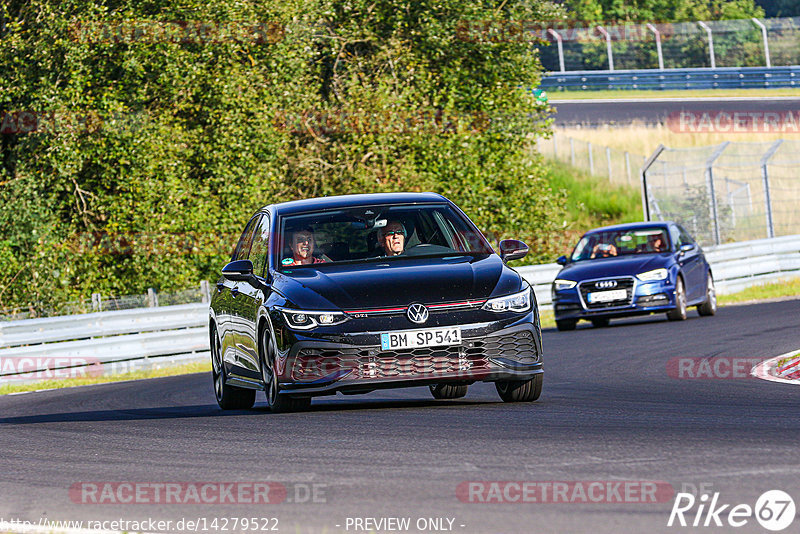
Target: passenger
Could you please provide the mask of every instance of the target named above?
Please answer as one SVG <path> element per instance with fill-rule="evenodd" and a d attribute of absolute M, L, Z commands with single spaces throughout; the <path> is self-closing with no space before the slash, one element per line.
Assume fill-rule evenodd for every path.
<path fill-rule="evenodd" d="M 315 245 L 315 240 L 313 232 L 309 227 L 292 233 L 291 240 L 289 244 L 293 254 L 293 258 L 287 258 L 282 261 L 282 266 L 286 267 L 321 263 L 325 263 L 325 259 L 318 258 L 313 256 Z"/>
<path fill-rule="evenodd" d="M 391 220 L 379 232 L 379 243 L 383 248 L 387 256 L 394 256 L 402 254 L 404 251 L 406 236 L 406 230 L 402 223 L 396 220 Z"/>
<path fill-rule="evenodd" d="M 604 258 L 617 256 L 618 252 L 616 247 L 612 244 L 602 243 L 598 243 L 593 249 L 591 254 L 590 259 L 600 258 Z"/>
<path fill-rule="evenodd" d="M 666 246 L 663 235 L 662 233 L 652 237 L 651 243 L 651 247 L 654 252 L 662 252 L 666 251 Z"/>

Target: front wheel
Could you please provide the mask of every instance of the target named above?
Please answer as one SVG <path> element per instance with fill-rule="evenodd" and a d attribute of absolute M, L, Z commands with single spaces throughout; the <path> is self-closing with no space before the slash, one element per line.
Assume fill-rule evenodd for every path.
<path fill-rule="evenodd" d="M 717 310 L 717 301 L 714 283 L 711 273 L 708 273 L 707 281 L 706 301 L 696 307 L 700 316 L 714 316 Z"/>
<path fill-rule="evenodd" d="M 275 370 L 275 351 L 271 336 L 267 330 L 263 330 L 261 337 L 261 364 L 262 378 L 268 406 L 271 412 L 276 413 L 298 411 L 304 410 L 310 407 L 311 401 L 311 397 L 292 397 L 280 394 L 280 388 Z"/>
<path fill-rule="evenodd" d="M 684 321 L 687 317 L 687 310 L 686 297 L 683 280 L 679 276 L 676 281 L 675 300 L 676 308 L 667 312 L 667 316 L 670 321 Z"/>
<path fill-rule="evenodd" d="M 255 390 L 234 387 L 226 384 L 227 377 L 222 359 L 222 354 L 221 343 L 216 328 L 212 325 L 210 333 L 211 360 L 212 362 L 212 376 L 216 400 L 221 409 L 225 410 L 244 409 L 249 409 L 255 404 Z"/>
<path fill-rule="evenodd" d="M 434 384 L 429 386 L 432 396 L 437 399 L 455 399 L 464 397 L 467 393 L 469 385 L 441 383 L 439 384 Z"/>
<path fill-rule="evenodd" d="M 495 383 L 498 394 L 504 402 L 531 402 L 537 400 L 540 396 L 542 388 L 543 376 L 541 373 L 528 380 L 518 381 L 499 381 Z"/>

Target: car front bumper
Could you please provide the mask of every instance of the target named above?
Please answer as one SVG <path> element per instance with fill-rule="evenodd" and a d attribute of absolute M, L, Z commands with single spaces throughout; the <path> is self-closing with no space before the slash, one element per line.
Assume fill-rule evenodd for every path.
<path fill-rule="evenodd" d="M 599 318 L 609 318 L 661 313 L 674 309 L 676 305 L 675 296 L 675 286 L 668 277 L 666 280 L 644 282 L 636 281 L 631 290 L 631 295 L 625 302 L 609 303 L 607 305 L 595 307 L 587 303 L 580 292 L 579 286 L 571 289 L 553 292 L 553 307 L 556 320 L 571 320 Z"/>
<path fill-rule="evenodd" d="M 382 350 L 379 333 L 364 333 L 347 340 L 354 343 L 343 343 L 340 335 L 337 341 L 315 339 L 298 339 L 290 348 L 280 380 L 281 393 L 297 395 L 320 395 L 341 393 L 361 393 L 377 389 L 418 386 L 444 382 L 471 383 L 476 381 L 525 380 L 543 372 L 541 334 L 533 320 L 533 313 L 507 326 L 499 322 L 462 325 L 462 340 L 460 345 L 394 350 Z"/>

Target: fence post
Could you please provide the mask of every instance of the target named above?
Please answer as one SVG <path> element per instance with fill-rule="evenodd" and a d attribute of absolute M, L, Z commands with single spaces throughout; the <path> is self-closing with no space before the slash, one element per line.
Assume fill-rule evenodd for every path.
<path fill-rule="evenodd" d="M 715 245 L 721 245 L 721 235 L 718 214 L 718 209 L 713 176 L 713 164 L 731 142 L 725 142 L 720 145 L 706 162 L 706 176 L 710 197 L 710 206 L 712 222 L 713 224 Z"/>
<path fill-rule="evenodd" d="M 590 171 L 590 175 L 594 175 L 594 164 L 592 146 L 591 142 L 587 142 L 588 150 L 588 155 Z"/>
<path fill-rule="evenodd" d="M 611 153 L 611 149 L 610 147 L 606 147 L 606 151 L 607 167 L 609 182 L 613 181 L 612 180 L 612 172 Z"/>
<path fill-rule="evenodd" d="M 571 165 L 574 167 L 576 164 L 576 157 L 574 145 L 574 138 L 569 137 L 570 145 L 570 157 Z"/>
<path fill-rule="evenodd" d="M 712 31 L 708 25 L 701 21 L 697 23 L 706 31 L 708 39 L 711 68 L 714 69 L 716 68 L 715 56 Z"/>
<path fill-rule="evenodd" d="M 92 293 L 91 297 L 92 307 L 92 311 L 97 312 L 102 311 L 102 298 L 100 293 Z"/>
<path fill-rule="evenodd" d="M 648 198 L 648 192 L 646 174 L 649 169 L 656 160 L 665 149 L 664 145 L 660 144 L 651 156 L 644 161 L 640 174 L 642 187 L 642 201 L 644 220 L 646 221 L 650 221 L 650 214 Z"/>
<path fill-rule="evenodd" d="M 557 135 L 554 131 L 552 139 L 553 139 L 553 143 L 554 159 L 558 161 L 558 148 L 557 139 Z"/>
<path fill-rule="evenodd" d="M 783 142 L 783 140 L 777 140 L 768 150 L 761 159 L 761 171 L 764 189 L 766 213 L 767 235 L 768 238 L 774 238 L 774 225 L 771 198 L 768 171 L 768 161 L 775 153 Z"/>
<path fill-rule="evenodd" d="M 768 40 L 767 30 L 764 24 L 753 16 L 752 20 L 761 30 L 763 40 L 765 56 L 766 66 L 767 68 L 771 68 L 771 61 Z"/>
<path fill-rule="evenodd" d="M 203 280 L 200 282 L 201 298 L 201 303 L 210 303 L 210 298 L 209 283 L 207 280 Z"/>
<path fill-rule="evenodd" d="M 563 47 L 562 38 L 560 34 L 553 29 L 551 27 L 547 32 L 554 36 L 557 42 L 557 46 L 559 59 L 560 72 L 565 72 L 565 65 Z"/>
<path fill-rule="evenodd" d="M 662 48 L 660 31 L 652 24 L 648 22 L 647 27 L 649 29 L 654 33 L 657 50 L 658 61 L 660 70 L 664 70 L 664 62 Z"/>
<path fill-rule="evenodd" d="M 147 307 L 158 307 L 158 296 L 156 292 L 153 288 L 147 288 Z"/>
<path fill-rule="evenodd" d="M 625 151 L 624 156 L 625 154 L 625 162 L 627 178 L 627 182 L 630 186 L 631 182 L 631 172 L 630 157 L 629 152 Z"/>
<path fill-rule="evenodd" d="M 610 34 L 605 28 L 601 26 L 597 26 L 597 28 L 601 34 L 605 37 L 609 66 L 609 71 L 614 71 L 614 65 L 612 47 Z"/>

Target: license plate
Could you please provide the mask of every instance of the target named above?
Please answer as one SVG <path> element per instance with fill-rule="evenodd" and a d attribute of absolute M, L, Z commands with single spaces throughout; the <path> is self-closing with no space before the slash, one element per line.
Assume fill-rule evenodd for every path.
<path fill-rule="evenodd" d="M 417 330 L 392 332 L 381 334 L 381 344 L 382 350 L 392 350 L 425 347 L 438 346 L 459 345 L 461 342 L 461 327 L 453 327 Z"/>
<path fill-rule="evenodd" d="M 618 290 L 614 290 L 598 292 L 592 292 L 587 295 L 588 301 L 590 303 L 609 302 L 619 300 L 623 300 L 627 299 L 627 290 L 623 289 Z"/>

